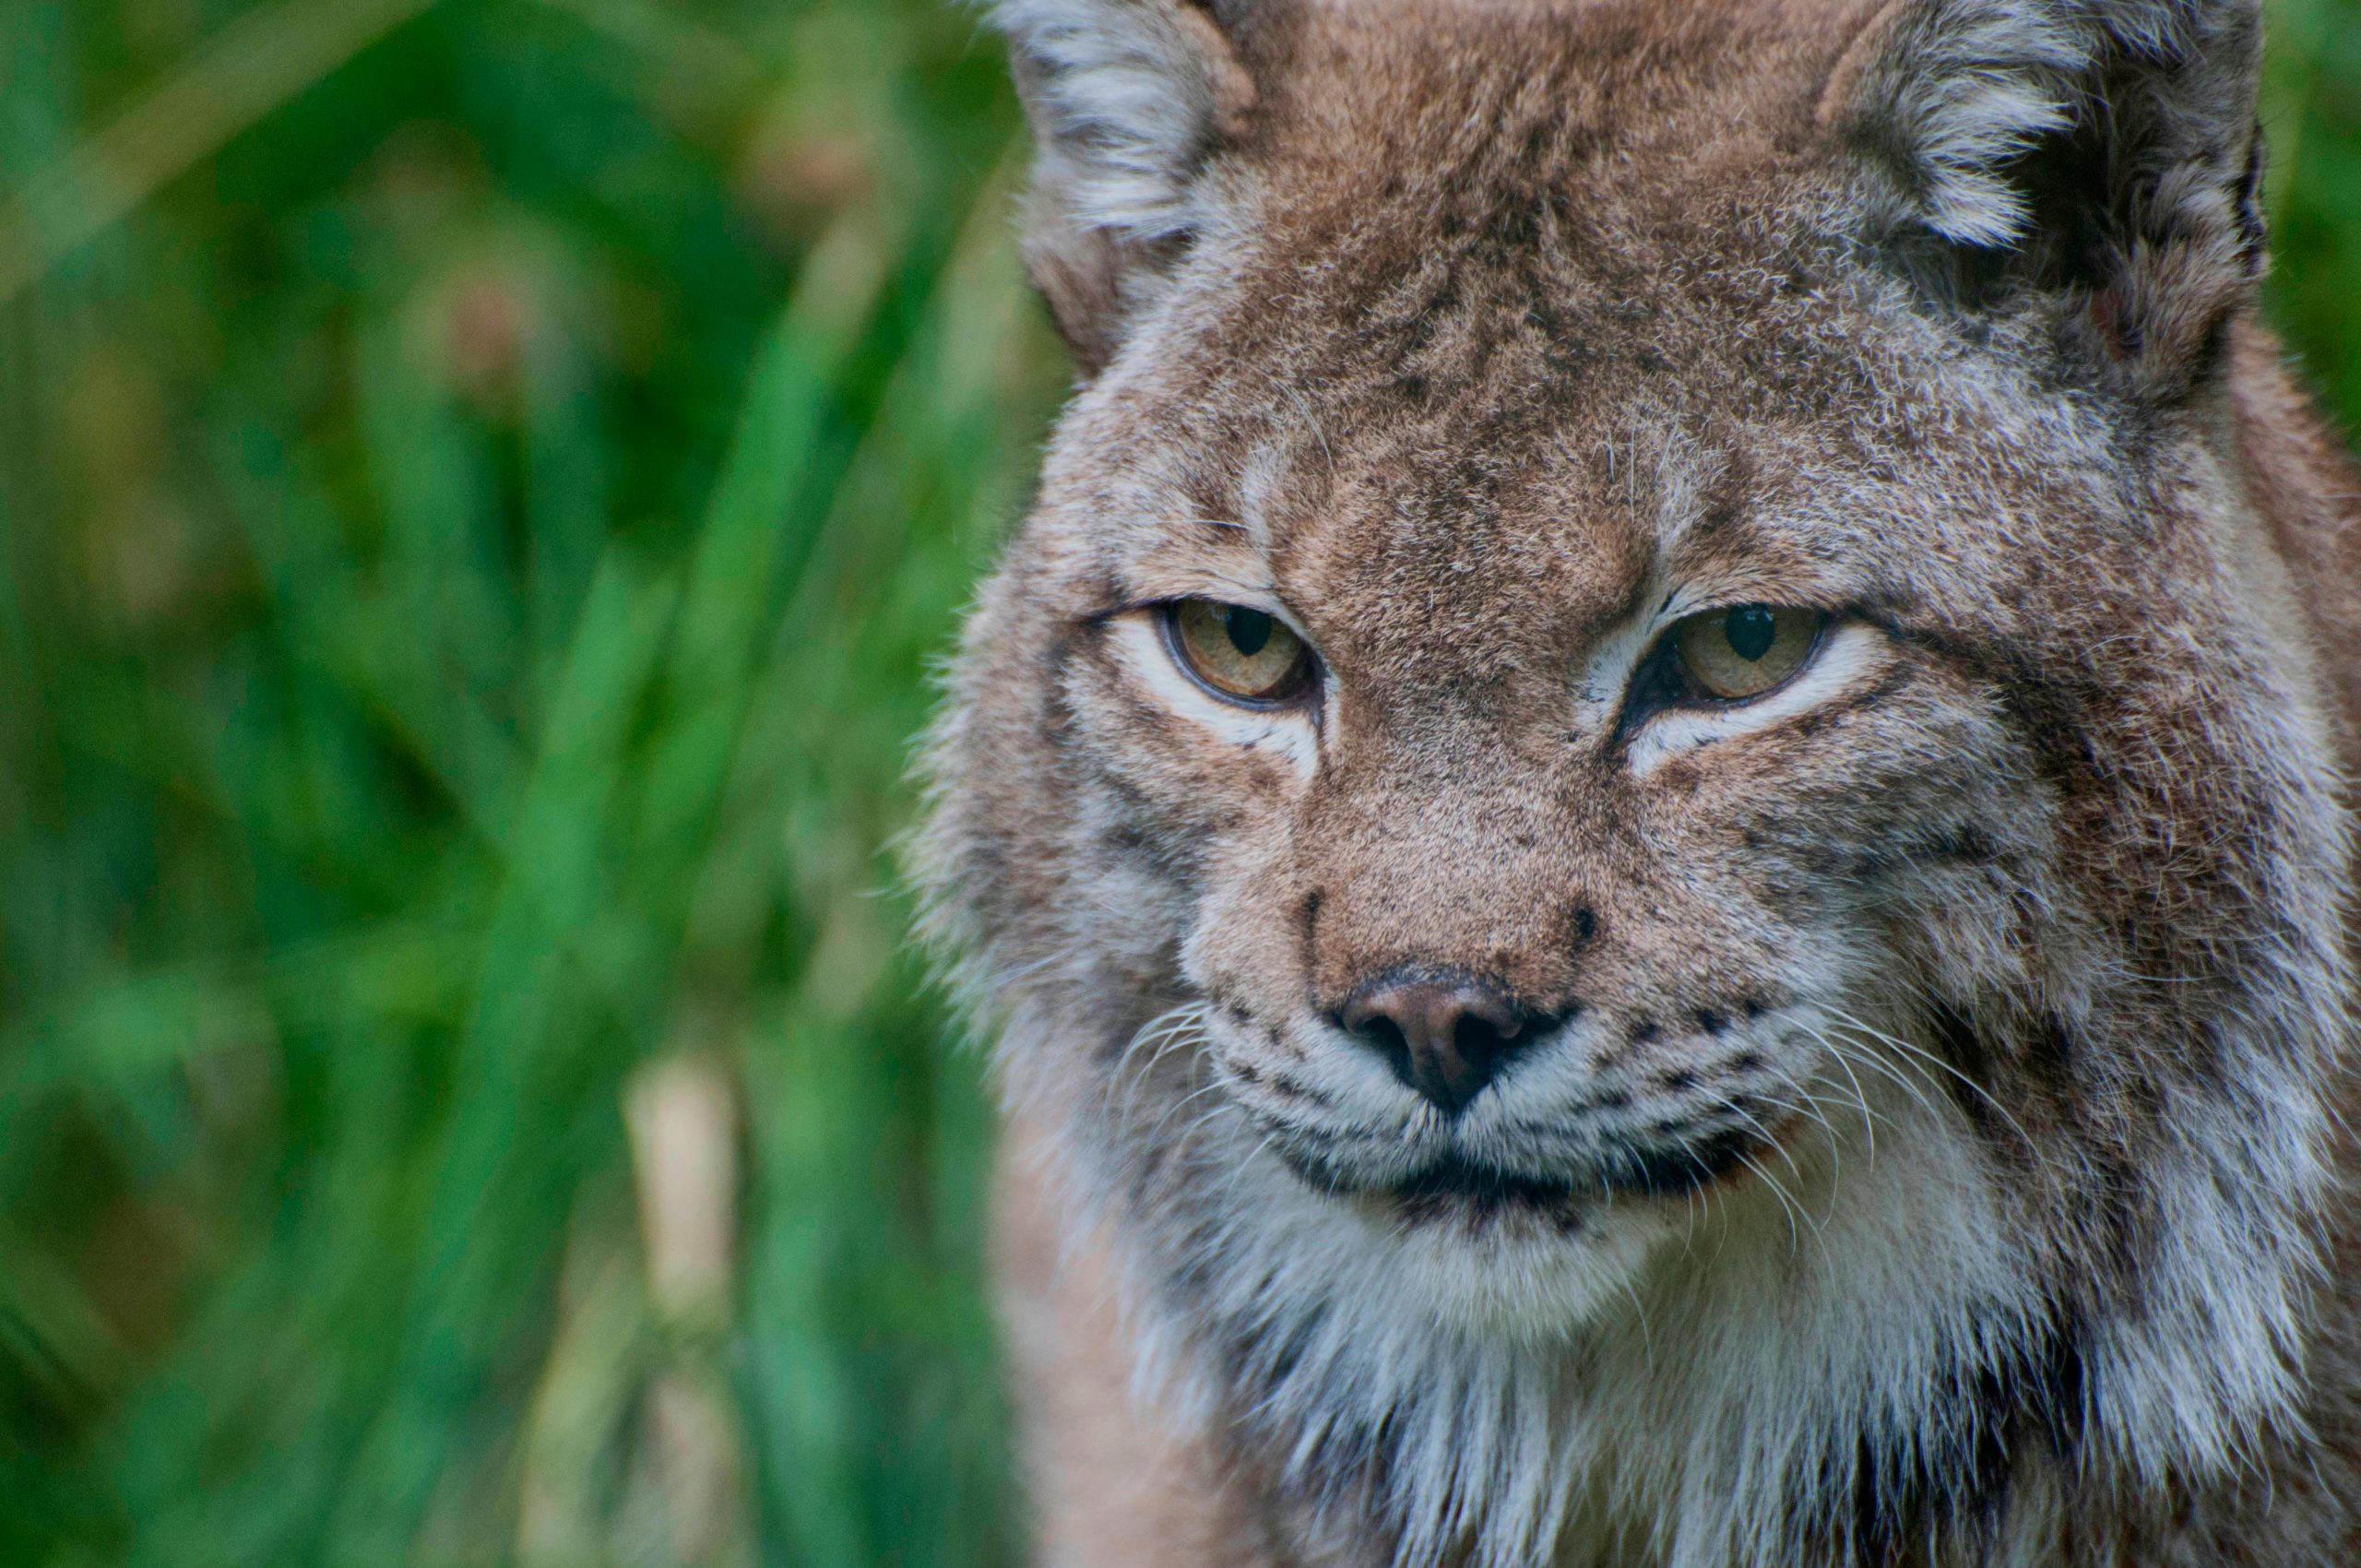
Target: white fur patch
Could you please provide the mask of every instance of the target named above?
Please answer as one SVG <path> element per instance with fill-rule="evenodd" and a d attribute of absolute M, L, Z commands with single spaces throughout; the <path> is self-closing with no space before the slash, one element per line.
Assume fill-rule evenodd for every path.
<path fill-rule="evenodd" d="M 1885 640 L 1874 629 L 1855 623 L 1832 627 L 1808 664 L 1784 685 L 1752 701 L 1709 708 L 1689 707 L 1665 710 L 1645 720 L 1632 740 L 1629 754 L 1632 774 L 1644 778 L 1670 758 L 1713 743 L 1770 730 L 1866 683 L 1890 662 Z"/>
<path fill-rule="evenodd" d="M 1298 707 L 1257 709 L 1224 701 L 1205 690 L 1177 667 L 1154 615 L 1135 612 L 1119 618 L 1109 625 L 1114 643 L 1125 665 L 1141 685 L 1168 707 L 1204 727 L 1226 742 L 1247 751 L 1264 751 L 1287 759 L 1299 778 L 1311 779 L 1319 764 L 1319 733 L 1307 710 Z M 1246 599 L 1239 601 L 1285 621 L 1288 619 L 1276 602 Z"/>
<path fill-rule="evenodd" d="M 1265 1391 L 1257 1410 L 1314 1491 L 1332 1452 L 1389 1433 L 1388 1491 L 1334 1494 L 1340 1526 L 1372 1505 L 1393 1519 L 1402 1564 L 1666 1563 L 1670 1568 L 1794 1568 L 1810 1550 L 1789 1506 L 1797 1467 L 1833 1463 L 1830 1493 L 1846 1497 L 1857 1452 L 1915 1442 L 1962 1363 L 2000 1365 L 2035 1332 L 2040 1296 L 1958 1111 L 1899 1054 L 1851 1080 L 1832 1052 L 1821 1089 L 1857 1112 L 1817 1122 L 1776 1182 L 1746 1181 L 1690 1205 L 1616 1200 L 1598 1208 L 1575 1237 L 1507 1221 L 1469 1229 L 1394 1226 L 1307 1186 L 1272 1157 L 1244 1118 L 1220 1105 L 1192 1121 L 1187 1151 L 1215 1187 L 1202 1207 L 1146 1217 L 1127 1244 L 1145 1408 L 1212 1418 L 1227 1379 L 1198 1360 L 1204 1339 L 1262 1347 L 1241 1375 Z M 1208 1296 L 1174 1319 L 1158 1277 L 1192 1258 Z M 1077 1146 L 1104 1146 L 1105 1123 L 1092 1123 Z"/>
<path fill-rule="evenodd" d="M 1662 615 L 1643 611 L 1608 631 L 1598 641 L 1576 675 L 1574 695 L 1577 728 L 1599 731 L 1615 722 L 1634 674 L 1666 623 Z M 1648 597 L 1655 600 L 1658 592 L 1651 588 Z"/>
<path fill-rule="evenodd" d="M 2092 65 L 2094 38 L 2067 6 L 2025 0 L 1929 6 L 1904 17 L 1903 40 L 1881 77 L 1881 116 L 1914 175 L 1920 219 L 1940 234 L 1963 244 L 2002 246 L 2023 237 L 2030 216 L 2024 198 L 2002 172 L 2011 160 L 2073 123 L 2070 77 Z"/>

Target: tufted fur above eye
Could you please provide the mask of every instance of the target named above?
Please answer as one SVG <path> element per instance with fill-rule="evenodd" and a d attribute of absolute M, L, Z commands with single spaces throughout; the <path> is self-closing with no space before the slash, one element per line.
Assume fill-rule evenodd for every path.
<path fill-rule="evenodd" d="M 2062 336 L 2137 393 L 2165 398 L 2185 392 L 2209 372 L 2227 316 L 2248 298 L 2262 260 L 2257 104 L 2262 23 L 2256 0 L 1903 0 L 1884 15 L 1868 46 L 1875 55 L 1831 85 L 1868 178 L 1871 238 L 1931 294 L 1973 311 L 1992 311 L 2032 296 L 2063 305 Z"/>
<path fill-rule="evenodd" d="M 999 0 L 990 7 L 994 22 L 1010 39 L 1016 77 L 1040 150 L 1026 222 L 1026 257 L 1084 374 L 1093 374 L 1112 354 L 1122 323 L 1159 265 L 1180 249 L 1204 220 L 1200 176 L 1216 148 L 1243 136 L 1255 108 L 1257 90 L 1237 45 L 1247 13 L 1265 6 L 1191 0 Z"/>

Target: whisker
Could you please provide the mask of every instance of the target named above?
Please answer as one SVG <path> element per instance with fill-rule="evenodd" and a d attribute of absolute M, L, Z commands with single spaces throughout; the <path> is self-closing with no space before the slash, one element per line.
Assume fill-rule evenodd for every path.
<path fill-rule="evenodd" d="M 1940 1123 L 1943 1114 L 1918 1084 L 1903 1075 L 1900 1070 L 1875 1052 L 1863 1047 L 1847 1048 L 1847 1043 L 1807 1025 L 1808 1029 L 1840 1063 L 1849 1066 L 1854 1062 L 1880 1075 L 1901 1088 L 1932 1119 Z M 1930 1084 L 1922 1071 L 1904 1062 L 1918 1073 L 1920 1079 Z"/>
<path fill-rule="evenodd" d="M 1159 1062 L 1184 1043 L 1204 1044 L 1204 1028 L 1207 1016 L 1207 1004 L 1200 1001 L 1180 1004 L 1147 1021 L 1125 1046 L 1105 1084 L 1105 1099 L 1120 1125 L 1129 1123 L 1137 1109 L 1137 1099 Z M 1121 1107 L 1114 1105 L 1114 1094 L 1119 1086 L 1124 1092 Z"/>
<path fill-rule="evenodd" d="M 1860 1080 L 1843 1052 L 1829 1047 L 1826 1039 L 1812 1030 L 1822 1045 L 1829 1049 L 1831 1057 L 1849 1081 L 1861 1114 L 1867 1143 L 1868 1160 L 1873 1170 L 1876 1158 L 1875 1119 Z"/>
<path fill-rule="evenodd" d="M 1220 1091 L 1224 1087 L 1217 1079 L 1202 1087 L 1168 1108 L 1152 1126 L 1142 1134 L 1142 1141 L 1153 1145 L 1161 1135 L 1165 1127 L 1175 1114 L 1207 1095 Z"/>
<path fill-rule="evenodd" d="M 1936 1053 L 1924 1047 L 1884 1032 L 1863 1021 L 1840 1013 L 1833 1014 L 1842 1024 L 1846 1024 L 1903 1052 L 1947 1074 L 1977 1095 L 2009 1125 L 2036 1159 L 2047 1165 L 2047 1154 L 2001 1102 L 1982 1086 Z"/>
<path fill-rule="evenodd" d="M 1791 1253 L 1800 1253 L 1800 1236 L 1796 1223 L 1799 1211 L 1795 1202 L 1774 1176 L 1750 1156 L 1741 1154 L 1739 1158 L 1769 1189 L 1781 1204 L 1786 1214 L 1787 1226 L 1790 1232 Z M 1810 1223 L 1809 1215 L 1803 1217 L 1807 1223 Z"/>
<path fill-rule="evenodd" d="M 1843 1181 L 1841 1136 L 1828 1118 L 1819 1108 L 1819 1099 L 1797 1086 L 1806 1103 L 1799 1105 L 1777 1096 L 1759 1094 L 1754 1097 L 1765 1104 L 1816 1122 L 1826 1131 L 1832 1164 L 1830 1177 L 1830 1214 L 1833 1215 L 1834 1189 Z M 1823 1216 L 1823 1226 L 1828 1216 Z"/>

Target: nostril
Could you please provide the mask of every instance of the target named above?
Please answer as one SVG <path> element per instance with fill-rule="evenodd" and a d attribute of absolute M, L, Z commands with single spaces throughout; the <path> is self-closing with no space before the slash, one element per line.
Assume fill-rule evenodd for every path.
<path fill-rule="evenodd" d="M 1363 1018 L 1356 1024 L 1348 1024 L 1347 1028 L 1398 1064 L 1407 1062 L 1408 1040 L 1401 1026 L 1390 1017 L 1380 1015 Z"/>
<path fill-rule="evenodd" d="M 1462 1016 L 1453 1028 L 1454 1044 L 1464 1057 L 1473 1060 L 1483 1060 L 1497 1055 L 1518 1039 L 1519 1031 L 1512 1025 L 1503 1026 L 1483 1016 L 1471 1014 Z"/>

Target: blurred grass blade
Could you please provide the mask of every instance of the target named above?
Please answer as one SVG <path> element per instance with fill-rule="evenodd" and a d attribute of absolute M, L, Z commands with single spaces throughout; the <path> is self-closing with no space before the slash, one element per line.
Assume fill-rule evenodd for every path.
<path fill-rule="evenodd" d="M 760 56 L 735 39 L 706 25 L 681 6 L 654 0 L 541 0 L 552 8 L 572 16 L 633 51 L 674 83 L 692 84 L 706 97 L 731 101 L 747 98 L 761 87 L 767 75 Z"/>
<path fill-rule="evenodd" d="M 648 572 L 628 546 L 615 545 L 601 565 L 587 600 L 508 851 L 505 885 L 487 934 L 472 1013 L 460 1051 L 460 1080 L 466 1087 L 436 1159 L 429 1247 L 410 1305 L 403 1369 L 339 1508 L 344 1538 L 394 1545 L 414 1526 L 494 1352 L 518 1314 L 531 1308 L 534 1281 L 553 1237 L 534 1234 L 542 1216 L 569 1206 L 574 1172 L 552 1155 L 567 1135 L 575 1107 L 609 1095 L 562 1092 L 570 1040 L 561 1025 L 584 1018 L 586 965 L 577 944 L 591 921 L 608 869 L 608 804 L 620 780 L 635 706 L 653 671 L 678 595 L 670 576 Z"/>
<path fill-rule="evenodd" d="M 739 742 L 750 674 L 760 649 L 782 553 L 809 547 L 787 533 L 789 505 L 810 479 L 812 463 L 842 370 L 884 285 L 895 255 L 872 219 L 857 215 L 839 221 L 816 245 L 799 276 L 797 291 L 755 359 L 733 440 L 700 528 L 666 676 L 673 707 L 647 777 L 640 836 L 643 848 L 674 869 L 694 851 L 695 834 L 713 806 Z"/>
<path fill-rule="evenodd" d="M 169 181 L 213 154 L 234 137 L 406 20 L 426 10 L 435 0 L 282 0 L 281 4 L 245 13 L 55 168 L 35 177 L 0 214 L 0 306 L 143 202 Z"/>

